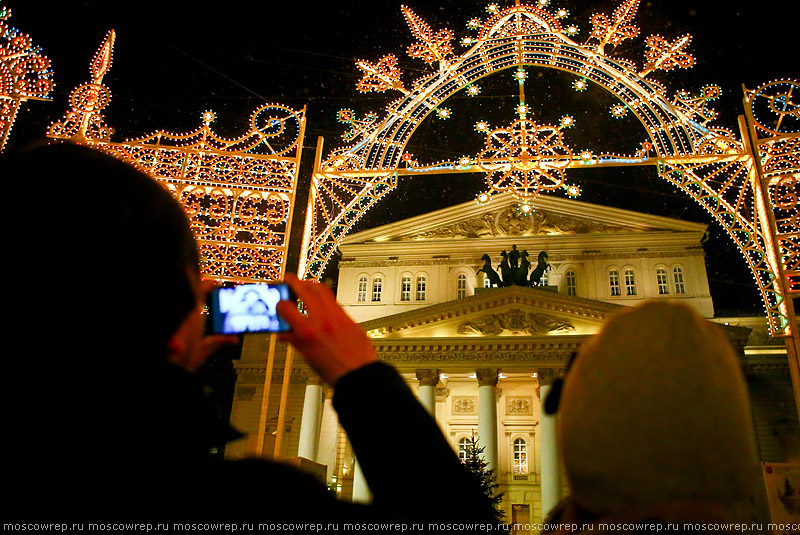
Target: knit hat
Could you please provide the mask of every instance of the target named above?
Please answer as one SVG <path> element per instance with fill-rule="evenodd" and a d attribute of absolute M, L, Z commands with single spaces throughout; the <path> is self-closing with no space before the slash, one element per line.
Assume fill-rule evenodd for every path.
<path fill-rule="evenodd" d="M 572 496 L 578 504 L 598 514 L 613 513 L 636 506 L 692 500 L 730 504 L 752 495 L 756 461 L 753 426 L 744 377 L 733 351 L 720 327 L 701 319 L 689 307 L 665 302 L 650 302 L 610 318 L 602 330 L 582 347 L 564 381 L 560 405 L 559 439 Z"/>

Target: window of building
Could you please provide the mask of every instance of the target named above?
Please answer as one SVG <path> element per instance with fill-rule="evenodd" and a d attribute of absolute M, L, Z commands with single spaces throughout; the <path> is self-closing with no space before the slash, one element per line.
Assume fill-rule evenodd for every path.
<path fill-rule="evenodd" d="M 368 280 L 366 276 L 362 276 L 358 279 L 357 294 L 357 302 L 366 302 L 367 298 L 367 288 Z"/>
<path fill-rule="evenodd" d="M 610 292 L 611 296 L 617 296 L 621 295 L 620 290 L 620 283 L 619 272 L 616 270 L 609 270 L 609 278 Z"/>
<path fill-rule="evenodd" d="M 677 294 L 685 294 L 685 288 L 683 272 L 680 267 L 675 267 L 673 270 L 673 276 L 675 292 Z"/>
<path fill-rule="evenodd" d="M 457 276 L 457 298 L 462 298 L 467 296 L 467 278 L 465 274 L 462 273 Z"/>
<path fill-rule="evenodd" d="M 401 290 L 400 301 L 411 301 L 411 277 L 406 275 L 402 277 L 401 284 Z"/>
<path fill-rule="evenodd" d="M 576 273 L 572 270 L 568 270 L 565 275 L 566 283 L 566 287 L 567 295 L 572 296 L 577 296 L 577 284 Z"/>
<path fill-rule="evenodd" d="M 540 285 L 543 286 L 548 286 L 549 284 L 549 275 L 546 271 L 542 276 L 540 280 Z"/>
<path fill-rule="evenodd" d="M 663 268 L 658 268 L 657 273 L 658 294 L 663 295 L 669 294 L 667 274 L 666 270 Z"/>
<path fill-rule="evenodd" d="M 382 277 L 378 277 L 373 278 L 372 289 L 372 302 L 381 302 L 382 286 Z"/>
<path fill-rule="evenodd" d="M 458 446 L 458 455 L 459 459 L 462 463 L 466 462 L 468 457 L 467 453 L 467 449 L 469 441 L 466 437 L 459 439 Z"/>
<path fill-rule="evenodd" d="M 491 283 L 489 277 L 484 274 L 483 277 L 483 287 L 485 288 L 489 288 L 491 287 Z"/>
<path fill-rule="evenodd" d="M 426 277 L 421 275 L 416 278 L 416 301 L 424 301 L 426 297 Z"/>
<path fill-rule="evenodd" d="M 633 269 L 627 268 L 624 272 L 625 283 L 626 289 L 626 295 L 632 296 L 636 294 L 636 288 L 635 277 Z"/>
<path fill-rule="evenodd" d="M 521 438 L 516 438 L 513 443 L 514 468 L 513 469 L 513 474 L 528 474 L 527 453 L 527 444 L 525 440 Z"/>

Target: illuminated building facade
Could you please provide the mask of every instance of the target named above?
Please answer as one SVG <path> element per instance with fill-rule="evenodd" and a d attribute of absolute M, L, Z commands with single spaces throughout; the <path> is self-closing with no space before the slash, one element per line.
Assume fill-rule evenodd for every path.
<path fill-rule="evenodd" d="M 337 299 L 373 339 L 379 358 L 397 367 L 437 421 L 456 452 L 462 454 L 466 439 L 477 434 L 491 465 L 496 468 L 508 520 L 520 523 L 537 522 L 565 491 L 556 453 L 554 420 L 541 412 L 541 405 L 554 379 L 560 376 L 571 353 L 601 328 L 606 317 L 622 308 L 655 298 L 685 303 L 707 319 L 722 324 L 748 372 L 762 461 L 775 462 L 796 459 L 799 436 L 785 349 L 769 339 L 766 318 L 716 318 L 709 290 L 702 243 L 707 226 L 700 224 L 552 197 L 538 199 L 535 213 L 521 214 L 513 195 L 497 195 L 490 205 L 463 204 L 353 234 L 341 241 Z M 295 365 L 282 402 L 276 389 L 271 395 L 264 441 L 271 446 L 276 438 L 279 407 L 285 402 L 280 457 L 305 457 L 327 467 L 327 482 L 345 498 L 369 499 L 344 432 L 338 428 L 329 395 L 310 370 Z M 233 426 L 255 433 L 265 381 L 263 355 L 268 337 L 248 337 L 241 359 L 236 365 L 238 378 L 232 418 Z M 487 287 L 483 255 L 489 254 L 491 267 L 500 274 L 501 251 L 510 252 L 514 247 L 536 267 L 540 251 L 546 251 L 550 267 L 541 286 Z M 253 435 L 228 448 L 229 456 L 244 455 L 258 440 Z M 386 444 L 388 459 L 393 455 L 407 430 L 398 429 L 397 444 Z M 278 374 L 270 380 L 275 386 L 286 379 Z"/>

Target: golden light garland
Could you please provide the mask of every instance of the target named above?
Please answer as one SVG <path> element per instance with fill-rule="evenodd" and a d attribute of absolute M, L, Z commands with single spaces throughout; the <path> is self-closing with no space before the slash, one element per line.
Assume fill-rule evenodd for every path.
<path fill-rule="evenodd" d="M 568 196 L 580 194 L 580 186 L 566 183 L 562 174 L 574 166 L 656 165 L 660 176 L 691 196 L 725 227 L 750 266 L 764 302 L 771 333 L 787 335 L 791 321 L 785 305 L 786 293 L 795 291 L 798 259 L 796 190 L 797 174 L 784 174 L 767 182 L 772 204 L 756 206 L 752 175 L 756 155 L 729 131 L 711 125 L 717 114 L 707 105 L 720 93 L 716 86 L 705 86 L 698 95 L 680 89 L 671 100 L 664 84 L 652 78 L 655 72 L 691 67 L 695 61 L 689 51 L 691 36 L 645 38 L 645 54 L 640 68 L 633 60 L 611 55 L 623 41 L 640 36 L 634 20 L 639 0 L 623 0 L 611 15 L 596 14 L 591 17 L 592 32 L 583 44 L 572 40 L 578 26 L 563 21 L 568 14 L 565 10 L 549 11 L 547 0 L 525 5 L 518 0 L 511 7 L 489 6 L 487 19 L 471 18 L 465 27 L 476 36 L 457 37 L 448 29 L 434 29 L 407 8 L 401 8 L 416 44 L 408 51 L 433 69 L 406 83 L 395 56 L 386 56 L 376 64 L 361 60 L 357 65 L 365 74 L 356 86 L 361 91 L 398 91 L 401 95 L 387 105 L 381 118 L 372 121 L 348 139 L 350 145 L 336 149 L 324 158 L 320 141 L 310 192 L 300 269 L 307 278 L 319 278 L 340 242 L 359 218 L 397 185 L 397 177 L 436 173 L 485 172 L 489 189 L 476 195 L 477 203 L 490 202 L 492 191 L 511 190 L 526 206 L 546 186 L 558 184 Z M 634 115 L 646 129 L 649 139 L 633 154 L 601 154 L 584 147 L 575 154 L 561 137 L 551 152 L 512 126 L 525 119 L 531 108 L 524 98 L 525 67 L 556 69 L 576 76 L 573 88 L 581 92 L 594 83 L 618 99 L 609 110 L 613 118 Z M 501 145 L 484 151 L 483 167 L 479 157 L 421 164 L 404 150 L 417 127 L 432 113 L 449 117 L 453 113 L 444 101 L 462 91 L 471 96 L 480 78 L 512 68 L 520 83 L 519 118 L 497 129 L 476 117 L 475 129 Z M 778 111 L 785 123 L 796 116 L 796 89 L 780 86 L 781 96 L 757 89 L 753 98 Z M 798 157 L 796 147 L 785 139 L 797 134 L 783 129 L 780 141 L 757 142 L 758 158 L 785 153 Z M 765 225 L 759 213 L 775 211 L 773 226 Z M 468 48 L 461 55 L 451 51 L 451 39 Z M 784 270 L 794 279 L 790 290 L 781 283 Z M 564 130 L 573 119 L 563 119 L 553 132 Z M 785 229 L 776 237 L 776 223 Z M 548 126 L 540 124 L 525 131 Z"/>
<path fill-rule="evenodd" d="M 202 124 L 192 132 L 178 133 L 158 131 L 140 138 L 116 142 L 110 141 L 114 131 L 105 124 L 102 112 L 110 104 L 111 92 L 101 81 L 112 65 L 115 32 L 111 30 L 91 62 L 91 81 L 75 88 L 70 97 L 70 109 L 61 120 L 53 123 L 47 133 L 49 138 L 87 144 L 137 166 L 162 184 L 182 204 L 188 215 L 200 248 L 203 276 L 223 281 L 250 282 L 278 281 L 283 279 L 305 124 L 305 109 L 297 111 L 278 104 L 266 104 L 256 109 L 250 118 L 249 131 L 237 138 L 221 138 L 209 127 L 216 117 L 212 111 L 202 112 Z"/>
<path fill-rule="evenodd" d="M 11 15 L 11 10 L 0 4 L 0 151 L 5 147 L 21 103 L 30 99 L 37 100 L 45 100 L 54 87 L 53 76 L 48 58 L 42 54 L 41 49 L 33 44 L 31 37 L 8 25 L 7 22 Z"/>

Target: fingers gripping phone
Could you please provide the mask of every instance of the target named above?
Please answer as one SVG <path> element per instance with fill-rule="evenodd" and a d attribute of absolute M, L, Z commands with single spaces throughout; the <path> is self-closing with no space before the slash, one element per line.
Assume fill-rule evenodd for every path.
<path fill-rule="evenodd" d="M 261 332 L 285 332 L 290 330 L 288 323 L 277 314 L 276 307 L 279 301 L 292 299 L 288 285 L 281 283 L 277 284 L 243 284 L 227 287 L 215 287 L 209 295 L 208 304 L 208 329 L 211 334 L 235 334 Z"/>

